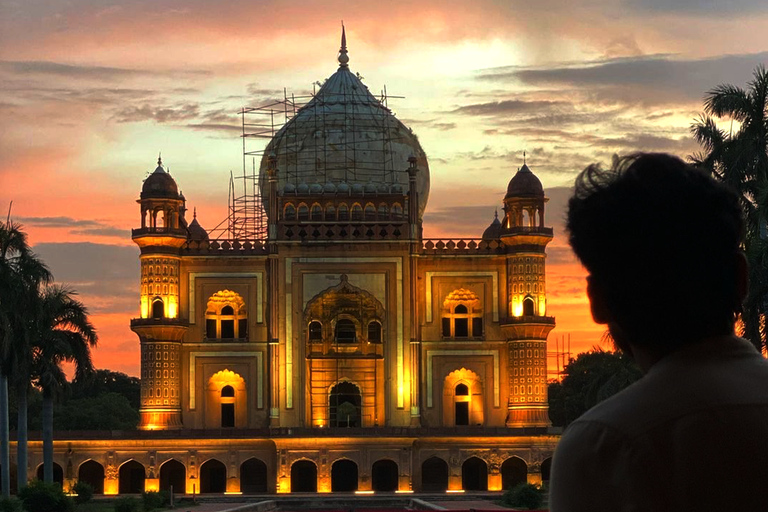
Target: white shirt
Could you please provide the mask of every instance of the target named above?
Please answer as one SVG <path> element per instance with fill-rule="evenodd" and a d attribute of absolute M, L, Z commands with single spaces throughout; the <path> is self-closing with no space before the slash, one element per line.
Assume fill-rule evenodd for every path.
<path fill-rule="evenodd" d="M 550 490 L 550 512 L 581 511 L 705 511 L 768 510 L 768 362 L 747 341 L 734 337 L 717 337 L 678 350 L 656 363 L 643 378 L 626 389 L 594 407 L 567 428 L 554 454 Z"/>

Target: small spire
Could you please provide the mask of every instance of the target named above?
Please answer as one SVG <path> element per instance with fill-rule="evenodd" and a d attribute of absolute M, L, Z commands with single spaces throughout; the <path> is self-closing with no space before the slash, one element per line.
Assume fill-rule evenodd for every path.
<path fill-rule="evenodd" d="M 349 58 L 348 55 L 346 43 L 346 39 L 345 28 L 342 19 L 342 26 L 341 45 L 338 57 L 338 62 L 340 63 L 340 67 L 348 67 Z"/>
<path fill-rule="evenodd" d="M 524 165 L 526 165 L 526 153 L 525 149 L 523 153 L 524 159 Z"/>
<path fill-rule="evenodd" d="M 494 219 L 497 220 L 498 220 L 498 209 L 496 209 L 494 215 Z"/>
<path fill-rule="evenodd" d="M 196 207 L 194 207 L 193 210 L 193 220 L 197 219 L 196 218 Z"/>
<path fill-rule="evenodd" d="M 158 160 L 157 162 L 158 166 L 162 167 L 161 152 L 159 152 L 158 156 Z"/>

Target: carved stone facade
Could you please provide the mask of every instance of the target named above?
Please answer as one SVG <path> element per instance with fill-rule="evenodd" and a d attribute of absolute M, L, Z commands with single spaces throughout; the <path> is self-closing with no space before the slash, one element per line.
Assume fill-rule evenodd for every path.
<path fill-rule="evenodd" d="M 112 494 L 174 485 L 190 492 L 392 491 L 498 489 L 512 481 L 541 479 L 558 437 L 548 432 L 546 338 L 555 321 L 546 314 L 545 249 L 554 234 L 544 224 L 545 191 L 526 164 L 514 174 L 502 199 L 504 218 L 495 220 L 481 238 L 466 240 L 423 240 L 421 220 L 430 183 L 427 159 L 417 140 L 365 87 L 340 56 L 340 66 L 304 109 L 275 135 L 262 162 L 259 180 L 269 234 L 261 239 L 212 239 L 196 220 L 186 222 L 186 199 L 161 163 L 146 180 L 139 200 L 142 224 L 132 235 L 141 250 L 141 305 L 139 318 L 130 321 L 141 346 L 142 392 L 140 433 L 117 438 L 57 441 L 57 463 L 69 466 L 63 454 L 70 447 L 73 478 L 102 482 L 103 493 Z M 384 136 L 396 141 L 397 151 L 381 151 L 382 158 L 414 156 L 372 165 L 373 155 Z M 311 121 L 313 151 L 293 148 L 290 137 L 308 134 Z M 333 115 L 350 115 L 349 123 L 332 124 Z M 381 124 L 356 118 L 368 114 L 382 116 Z M 317 140 L 339 139 L 319 152 Z M 357 120 L 366 132 L 354 133 Z"/>

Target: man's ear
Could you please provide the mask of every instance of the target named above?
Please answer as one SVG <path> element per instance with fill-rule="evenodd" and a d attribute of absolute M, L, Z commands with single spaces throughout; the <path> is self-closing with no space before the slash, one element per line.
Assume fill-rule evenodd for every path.
<path fill-rule="evenodd" d="M 607 300 L 606 293 L 604 289 L 593 276 L 587 276 L 587 292 L 590 302 L 591 313 L 594 321 L 599 324 L 607 324 L 613 320 L 609 309 L 607 306 Z"/>

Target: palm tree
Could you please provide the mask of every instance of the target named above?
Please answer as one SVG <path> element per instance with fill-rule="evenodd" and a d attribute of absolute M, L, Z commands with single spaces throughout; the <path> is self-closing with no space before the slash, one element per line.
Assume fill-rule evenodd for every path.
<path fill-rule="evenodd" d="M 30 299 L 36 296 L 40 284 L 48 282 L 51 278 L 49 270 L 32 253 L 29 248 L 26 235 L 19 226 L 9 220 L 5 223 L 0 222 L 0 484 L 4 496 L 8 496 L 10 491 L 9 439 L 8 422 L 8 376 L 30 380 L 22 363 L 30 353 L 27 334 L 28 324 L 26 314 L 31 306 Z M 18 476 L 20 485 L 26 484 L 27 453 L 26 448 L 27 431 L 26 426 L 26 397 L 27 383 L 23 400 L 19 407 Z"/>
<path fill-rule="evenodd" d="M 690 157 L 694 162 L 710 170 L 714 177 L 740 193 L 747 224 L 747 231 L 744 248 L 750 265 L 750 285 L 748 295 L 743 306 L 743 334 L 760 350 L 768 349 L 768 333 L 766 327 L 766 319 L 768 295 L 768 242 L 766 235 L 766 223 L 768 219 L 768 72 L 762 64 L 756 68 L 746 90 L 729 84 L 720 85 L 707 93 L 704 106 L 705 113 L 691 126 L 694 137 L 703 147 L 705 152 Z M 731 121 L 729 131 L 721 129 L 715 119 Z"/>
<path fill-rule="evenodd" d="M 47 286 L 41 291 L 38 306 L 34 313 L 35 317 L 33 364 L 37 383 L 43 392 L 43 408 L 42 412 L 44 475 L 44 482 L 53 482 L 53 400 L 59 390 L 66 385 L 66 377 L 61 366 L 63 362 L 75 363 L 75 379 L 82 380 L 94 371 L 92 363 L 90 349 L 96 346 L 97 336 L 94 328 L 88 319 L 87 309 L 82 303 L 74 298 L 75 292 L 60 286 Z"/>

